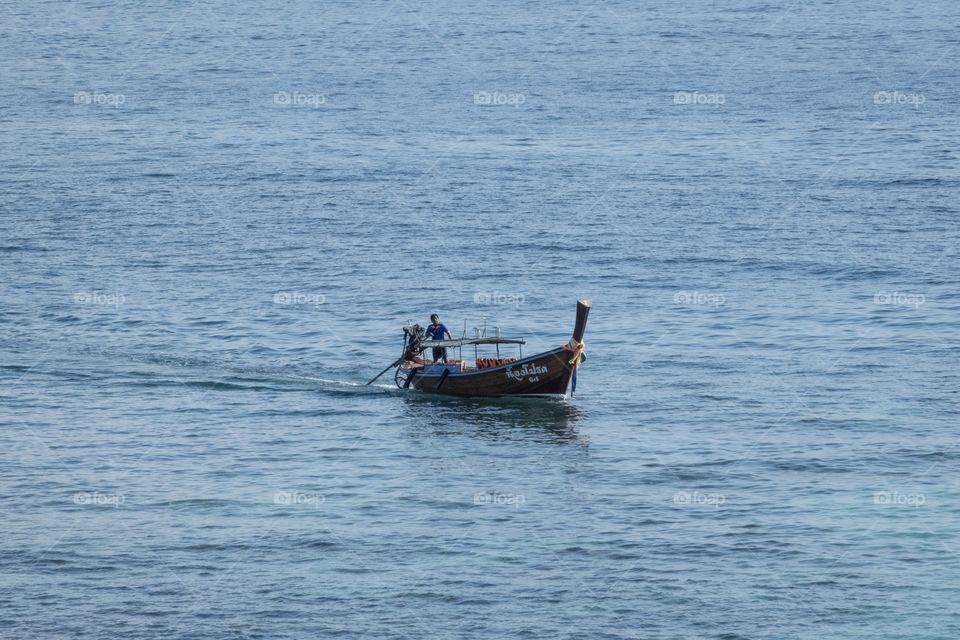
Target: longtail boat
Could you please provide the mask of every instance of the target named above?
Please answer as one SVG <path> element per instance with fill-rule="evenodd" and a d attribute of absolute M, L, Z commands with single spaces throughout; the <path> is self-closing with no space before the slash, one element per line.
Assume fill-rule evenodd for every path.
<path fill-rule="evenodd" d="M 397 367 L 394 378 L 398 388 L 414 389 L 429 393 L 468 397 L 536 396 L 565 396 L 568 388 L 575 392 L 577 368 L 585 359 L 583 338 L 591 305 L 591 300 L 578 300 L 576 320 L 572 337 L 567 344 L 527 357 L 522 357 L 522 346 L 526 342 L 521 338 L 489 337 L 483 336 L 446 340 L 424 340 L 424 330 L 418 325 L 404 326 L 404 344 L 402 356 L 373 379 L 368 385 L 392 368 Z M 457 349 L 459 356 L 445 361 L 424 360 L 423 354 L 427 348 Z M 516 345 L 520 350 L 520 358 L 499 358 L 500 345 Z M 497 357 L 479 357 L 479 346 L 496 345 Z M 463 347 L 474 346 L 475 361 L 471 364 L 462 358 Z"/>

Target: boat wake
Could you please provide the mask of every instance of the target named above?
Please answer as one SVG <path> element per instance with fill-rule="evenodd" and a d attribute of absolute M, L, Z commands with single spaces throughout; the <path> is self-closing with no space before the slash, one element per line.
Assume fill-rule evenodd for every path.
<path fill-rule="evenodd" d="M 112 383 L 146 387 L 182 386 L 189 389 L 219 391 L 259 391 L 326 390 L 344 393 L 398 391 L 395 385 L 389 382 L 367 386 L 360 380 L 351 380 L 336 369 L 330 370 L 328 375 L 315 375 L 304 367 L 289 364 L 275 365 L 232 361 L 203 354 L 187 354 L 172 352 L 148 352 L 117 348 L 107 348 L 78 345 L 69 350 L 89 365 L 92 356 L 95 360 L 105 359 L 111 362 Z M 59 371 L 51 370 L 46 373 L 57 375 Z M 302 370 L 290 372 L 294 367 Z M 25 372 L 31 367 L 23 367 Z"/>
<path fill-rule="evenodd" d="M 325 385 L 334 385 L 354 388 L 371 389 L 376 389 L 392 391 L 400 391 L 395 384 L 377 383 L 368 385 L 362 382 L 354 382 L 329 378 L 311 376 L 293 375 L 287 375 L 284 377 L 293 380 L 300 380 L 321 383 Z"/>

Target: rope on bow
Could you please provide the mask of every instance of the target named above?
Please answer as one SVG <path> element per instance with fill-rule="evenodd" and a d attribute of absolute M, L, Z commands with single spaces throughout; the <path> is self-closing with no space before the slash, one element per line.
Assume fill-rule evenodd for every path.
<path fill-rule="evenodd" d="M 581 341 L 578 342 L 572 338 L 563 348 L 568 351 L 572 352 L 572 356 L 568 362 L 575 370 L 581 362 L 583 358 L 583 352 L 585 348 L 585 342 Z"/>

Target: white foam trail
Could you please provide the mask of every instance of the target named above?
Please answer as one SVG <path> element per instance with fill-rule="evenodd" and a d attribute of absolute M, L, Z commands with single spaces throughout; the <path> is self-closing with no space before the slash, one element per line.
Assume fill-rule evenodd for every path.
<path fill-rule="evenodd" d="M 292 379 L 305 380 L 346 386 L 359 387 L 364 387 L 369 386 L 373 388 L 388 389 L 392 389 L 396 387 L 394 385 L 380 384 L 368 385 L 361 383 L 339 380 L 315 377 L 307 376 L 299 376 L 289 375 L 288 378 Z"/>

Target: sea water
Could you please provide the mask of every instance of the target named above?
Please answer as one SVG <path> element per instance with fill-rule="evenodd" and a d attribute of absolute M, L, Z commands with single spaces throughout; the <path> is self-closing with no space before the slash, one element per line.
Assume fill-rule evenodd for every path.
<path fill-rule="evenodd" d="M 960 6 L 952 2 L 425 2 L 8 2 L 0 13 L 0 125 L 0 636 L 12 638 L 891 638 L 953 639 L 960 635 L 957 271 L 960 81 L 956 63 Z M 403 323 L 438 313 L 453 334 L 523 336 L 527 355 L 567 343 L 578 297 L 593 300 L 576 395 L 556 402 L 446 399 L 396 390 L 391 372 L 369 387 L 365 383 L 400 354 Z"/>

